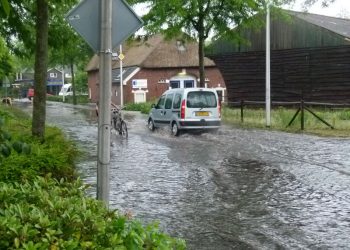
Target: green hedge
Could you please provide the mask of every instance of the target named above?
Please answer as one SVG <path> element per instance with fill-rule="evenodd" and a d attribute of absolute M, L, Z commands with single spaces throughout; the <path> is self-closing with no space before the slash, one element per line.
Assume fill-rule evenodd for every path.
<path fill-rule="evenodd" d="M 139 111 L 144 114 L 148 114 L 151 109 L 152 102 L 147 102 L 145 103 L 129 103 L 125 105 L 125 110 L 132 111 Z"/>
<path fill-rule="evenodd" d="M 94 199 L 85 197 L 84 188 L 80 181 L 73 182 L 55 181 L 51 178 L 38 178 L 31 182 L 10 184 L 0 183 L 0 236 L 0 249 L 125 249 L 185 249 L 185 244 L 182 240 L 174 239 L 160 232 L 156 223 L 143 228 L 140 222 L 128 219 L 125 215 L 120 215 L 115 211 L 109 211 L 100 203 Z"/>

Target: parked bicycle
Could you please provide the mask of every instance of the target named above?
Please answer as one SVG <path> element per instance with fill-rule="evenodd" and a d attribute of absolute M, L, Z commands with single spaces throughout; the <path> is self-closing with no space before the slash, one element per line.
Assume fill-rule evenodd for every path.
<path fill-rule="evenodd" d="M 126 123 L 122 117 L 121 111 L 122 109 L 121 107 L 111 108 L 112 115 L 111 113 L 112 121 L 112 125 L 113 127 L 120 136 L 124 138 L 128 138 L 128 131 Z"/>

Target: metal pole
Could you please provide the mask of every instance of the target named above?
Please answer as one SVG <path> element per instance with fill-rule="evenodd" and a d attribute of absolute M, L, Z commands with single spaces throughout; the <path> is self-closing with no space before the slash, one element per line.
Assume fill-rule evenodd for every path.
<path fill-rule="evenodd" d="M 111 116 L 110 112 L 111 94 L 112 66 L 111 67 L 112 47 L 111 36 L 112 28 L 112 0 L 101 0 L 101 32 L 100 36 L 101 42 L 100 59 L 99 92 L 99 106 L 98 141 L 98 151 L 97 174 L 97 199 L 102 200 L 108 208 L 109 202 L 109 174 L 110 152 L 110 142 Z"/>
<path fill-rule="evenodd" d="M 243 124 L 244 120 L 244 112 L 243 114 L 244 110 L 243 112 L 244 106 L 244 100 L 241 100 L 240 104 L 241 112 L 241 121 Z"/>
<path fill-rule="evenodd" d="M 266 127 L 270 127 L 271 125 L 271 110 L 270 85 L 270 3 L 267 3 L 266 25 L 266 98 L 265 102 L 266 108 Z"/>
<path fill-rule="evenodd" d="M 304 100 L 301 100 L 301 108 L 300 106 L 301 112 L 301 130 L 304 130 Z"/>
<path fill-rule="evenodd" d="M 121 107 L 123 107 L 123 101 L 124 103 L 123 98 L 123 64 L 121 58 L 120 60 L 120 84 L 121 100 Z M 120 51 L 119 55 L 122 55 L 122 46 L 120 43 Z"/>
<path fill-rule="evenodd" d="M 62 65 L 62 91 L 64 88 L 64 68 Z M 63 98 L 62 96 L 63 100 L 62 98 L 63 102 L 65 102 L 65 94 L 66 93 L 62 92 L 63 94 Z"/>

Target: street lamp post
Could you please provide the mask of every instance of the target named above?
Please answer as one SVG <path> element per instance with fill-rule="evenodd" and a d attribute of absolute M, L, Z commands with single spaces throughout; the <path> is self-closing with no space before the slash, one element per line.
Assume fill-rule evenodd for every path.
<path fill-rule="evenodd" d="M 265 98 L 266 114 L 266 127 L 270 127 L 271 125 L 271 102 L 270 91 L 271 93 L 270 84 L 270 35 L 270 4 L 268 1 L 267 5 L 266 22 L 266 94 Z"/>

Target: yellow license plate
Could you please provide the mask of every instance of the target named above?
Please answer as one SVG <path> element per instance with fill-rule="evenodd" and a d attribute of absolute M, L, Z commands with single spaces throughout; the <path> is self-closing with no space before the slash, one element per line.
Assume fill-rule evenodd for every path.
<path fill-rule="evenodd" d="M 209 116 L 209 112 L 207 111 L 197 111 L 196 114 L 196 116 Z"/>

